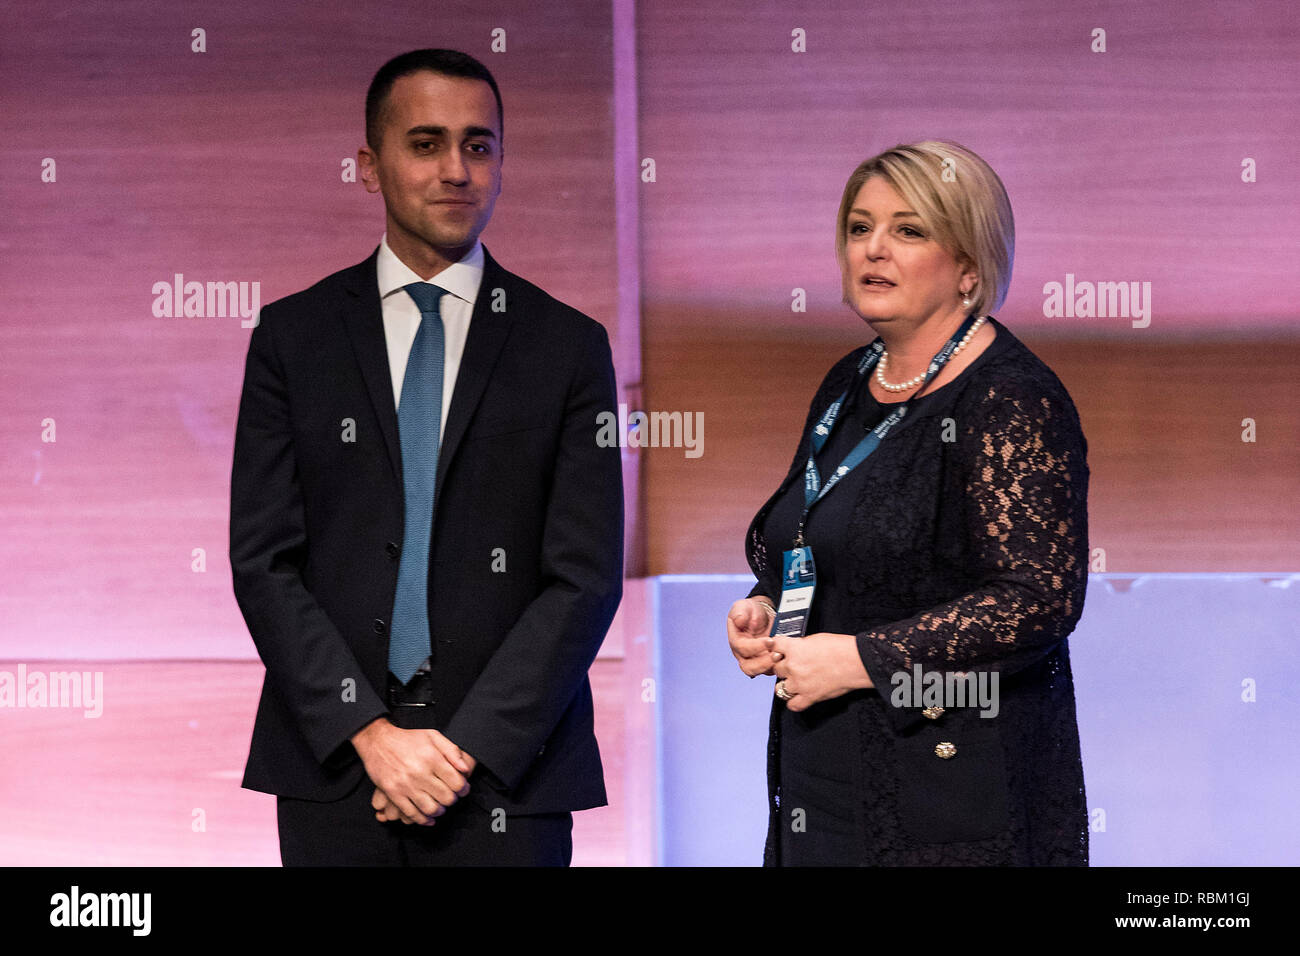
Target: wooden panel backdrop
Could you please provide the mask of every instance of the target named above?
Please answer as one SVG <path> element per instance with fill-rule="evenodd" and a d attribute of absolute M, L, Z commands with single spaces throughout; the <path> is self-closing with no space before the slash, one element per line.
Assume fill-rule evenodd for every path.
<path fill-rule="evenodd" d="M 277 863 L 273 799 L 237 789 L 262 673 L 232 594 L 227 556 L 228 493 L 235 418 L 249 333 L 238 317 L 162 318 L 153 315 L 153 283 L 186 280 L 259 283 L 262 305 L 369 256 L 384 230 L 383 202 L 340 174 L 362 143 L 364 92 L 382 62 L 413 47 L 453 47 L 475 54 L 495 73 L 505 101 L 505 186 L 483 240 L 501 263 L 607 325 L 623 383 L 639 377 L 637 318 L 620 324 L 618 255 L 626 255 L 615 211 L 612 14 L 605 0 L 539 6 L 521 2 L 251 3 L 239 5 L 149 0 L 96 4 L 64 1 L 27 6 L 0 31 L 0 182 L 6 206 L 0 225 L 0 380 L 3 384 L 0 633 L 0 668 L 65 669 L 47 659 L 149 660 L 75 665 L 105 673 L 104 715 L 91 720 L 69 710 L 5 710 L 0 716 L 8 746 L 0 771 L 0 863 Z M 579 816 L 577 862 L 622 862 L 628 855 L 622 838 L 622 667 L 616 658 L 598 663 L 594 679 L 613 806 Z M 211 825 L 203 834 L 190 829 L 193 809 L 204 808 Z M 46 780 L 45 798 L 32 804 L 30 780 Z M 206 53 L 191 50 L 194 29 L 205 31 Z M 490 49 L 494 30 L 504 31 L 505 52 Z M 55 162 L 55 181 L 41 181 L 45 160 Z M 41 440 L 50 419 L 56 441 Z"/>
<path fill-rule="evenodd" d="M 746 525 L 787 468 L 813 392 L 834 360 L 872 335 L 842 304 L 833 248 L 834 220 L 843 183 L 859 161 L 897 143 L 930 138 L 956 139 L 986 158 L 1007 186 L 1017 219 L 1017 256 L 1010 297 L 997 316 L 1057 371 L 1077 403 L 1089 443 L 1091 544 L 1105 549 L 1110 571 L 1281 570 L 1300 567 L 1300 459 L 1294 262 L 1300 242 L 1300 201 L 1293 161 L 1300 144 L 1293 113 L 1300 87 L 1300 29 L 1287 3 L 976 2 L 830 0 L 810 7 L 779 2 L 724 0 L 686 14 L 678 5 L 639 5 L 640 150 L 655 162 L 656 181 L 641 188 L 646 407 L 705 413 L 704 455 L 688 460 L 679 448 L 645 451 L 650 572 L 745 572 L 742 542 Z M 1150 282 L 1153 309 L 1149 328 L 1133 328 L 1131 318 L 1045 318 L 1043 285 L 1077 280 Z M 1255 419 L 1258 441 L 1242 443 L 1242 420 Z M 807 291 L 807 313 L 791 311 L 795 289 Z M 1096 29 L 1105 30 L 1106 52 L 1092 52 Z M 1242 181 L 1247 159 L 1257 168 L 1257 182 Z M 807 52 L 792 51 L 802 29 Z"/>

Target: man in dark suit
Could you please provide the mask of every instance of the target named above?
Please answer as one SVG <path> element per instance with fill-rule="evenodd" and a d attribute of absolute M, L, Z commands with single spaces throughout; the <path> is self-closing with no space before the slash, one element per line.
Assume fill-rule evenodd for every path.
<path fill-rule="evenodd" d="M 503 119 L 497 84 L 482 63 L 455 51 L 419 49 L 381 67 L 367 95 L 367 145 L 357 154 L 366 189 L 383 194 L 388 229 L 370 258 L 264 308 L 249 347 L 232 467 L 230 553 L 236 598 L 267 670 L 242 785 L 276 795 L 284 864 L 559 864 L 570 862 L 572 811 L 606 804 L 587 673 L 622 596 L 622 494 L 619 450 L 597 443 L 597 415 L 617 408 L 608 336 L 600 325 L 500 267 L 478 240 L 500 191 Z"/>

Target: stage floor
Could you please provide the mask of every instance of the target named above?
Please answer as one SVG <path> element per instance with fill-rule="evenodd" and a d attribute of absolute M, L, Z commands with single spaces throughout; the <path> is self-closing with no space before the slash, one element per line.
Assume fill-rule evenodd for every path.
<path fill-rule="evenodd" d="M 0 864 L 8 866 L 280 866 L 274 797 L 239 787 L 263 675 L 260 662 L 86 662 L 24 662 L 28 672 L 102 671 L 103 714 L 89 718 L 82 709 L 5 707 L 0 712 L 4 743 L 0 776 Z M 596 719 L 610 806 L 575 814 L 573 863 L 577 866 L 620 866 L 628 861 L 624 817 L 624 702 L 621 659 L 598 659 L 591 671 Z M 16 672 L 17 662 L 3 662 L 0 668 Z"/>

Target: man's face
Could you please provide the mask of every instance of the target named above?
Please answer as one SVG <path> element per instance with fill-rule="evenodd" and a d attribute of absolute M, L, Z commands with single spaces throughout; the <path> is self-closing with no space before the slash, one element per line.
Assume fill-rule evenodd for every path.
<path fill-rule="evenodd" d="M 388 244 L 399 257 L 423 276 L 462 259 L 488 223 L 501 188 L 502 143 L 496 101 L 489 85 L 483 81 L 421 71 L 397 78 L 381 111 L 382 137 L 378 153 L 365 146 L 357 153 L 366 190 L 382 192 L 386 204 Z"/>

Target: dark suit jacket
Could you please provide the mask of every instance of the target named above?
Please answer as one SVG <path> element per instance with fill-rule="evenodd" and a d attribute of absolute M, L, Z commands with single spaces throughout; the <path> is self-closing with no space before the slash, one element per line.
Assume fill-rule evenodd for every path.
<path fill-rule="evenodd" d="M 587 673 L 621 598 L 623 514 L 620 451 L 596 444 L 598 412 L 617 409 L 609 340 L 602 326 L 499 266 L 485 249 L 484 270 L 441 446 L 430 557 L 429 609 L 436 702 L 428 720 L 478 761 L 472 795 L 508 812 L 560 812 L 606 804 Z M 348 738 L 385 712 L 388 636 L 398 571 L 404 512 L 401 453 L 376 274 L 377 249 L 367 260 L 266 306 L 250 339 L 232 468 L 230 551 L 235 595 L 266 669 L 243 787 L 317 802 L 342 798 L 357 784 L 365 769 Z"/>

